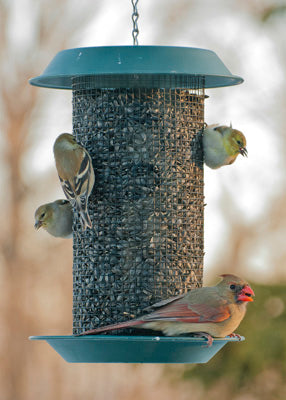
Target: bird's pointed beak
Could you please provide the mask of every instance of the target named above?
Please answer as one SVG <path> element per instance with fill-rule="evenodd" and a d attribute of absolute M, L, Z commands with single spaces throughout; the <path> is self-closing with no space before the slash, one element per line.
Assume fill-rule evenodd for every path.
<path fill-rule="evenodd" d="M 239 150 L 239 151 L 242 156 L 246 156 L 247 157 L 248 156 L 248 152 L 246 148 L 247 147 L 241 147 Z"/>
<path fill-rule="evenodd" d="M 35 222 L 34 227 L 37 231 L 42 225 L 42 221 L 39 220 Z"/>
<path fill-rule="evenodd" d="M 237 299 L 238 301 L 242 301 L 246 302 L 253 301 L 253 296 L 255 296 L 254 292 L 249 285 L 245 285 L 242 289 L 238 295 Z"/>

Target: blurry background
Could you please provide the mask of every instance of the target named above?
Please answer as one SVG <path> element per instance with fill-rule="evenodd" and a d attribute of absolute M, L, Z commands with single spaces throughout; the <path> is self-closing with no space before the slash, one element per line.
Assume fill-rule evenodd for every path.
<path fill-rule="evenodd" d="M 131 0 L 87 0 L 80 2 L 73 0 L 0 0 L 0 177 L 1 181 L 0 280 L 0 400 L 26 400 L 97 399 L 125 400 L 134 399 L 193 399 L 275 400 L 286 399 L 286 311 L 286 248 L 285 244 L 286 224 L 286 118 L 285 114 L 286 100 L 286 4 L 285 0 L 139 0 L 139 45 L 168 45 L 206 48 L 215 51 L 232 73 L 243 77 L 246 81 L 240 86 L 207 90 L 206 122 L 227 124 L 231 121 L 234 127 L 245 132 L 249 158 L 239 157 L 233 166 L 215 171 L 205 168 L 205 193 L 207 205 L 205 215 L 205 284 L 212 284 L 220 272 L 233 272 L 250 280 L 256 293 L 256 298 L 238 332 L 248 337 L 245 343 L 228 344 L 208 365 L 86 365 L 65 363 L 45 342 L 28 342 L 28 335 L 63 335 L 72 333 L 72 241 L 53 238 L 43 231 L 34 232 L 34 211 L 40 204 L 63 197 L 53 162 L 52 146 L 57 135 L 72 128 L 71 92 L 31 87 L 27 80 L 40 74 L 58 51 L 71 47 L 132 44 Z"/>

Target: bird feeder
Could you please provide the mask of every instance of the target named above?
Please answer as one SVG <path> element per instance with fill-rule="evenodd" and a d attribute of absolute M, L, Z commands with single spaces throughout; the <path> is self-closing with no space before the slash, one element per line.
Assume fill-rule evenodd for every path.
<path fill-rule="evenodd" d="M 213 51 L 195 48 L 152 46 L 114 46 L 69 49 L 59 52 L 41 75 L 29 81 L 32 85 L 50 88 L 71 89 L 73 93 L 73 135 L 91 154 L 95 174 L 95 185 L 89 200 L 89 214 L 93 225 L 92 229 L 82 230 L 78 214 L 74 210 L 73 239 L 73 333 L 77 334 L 99 326 L 123 321 L 142 315 L 145 308 L 161 300 L 184 293 L 192 288 L 202 286 L 204 246 L 204 211 L 202 131 L 204 124 L 204 111 L 205 89 L 240 84 L 243 78 L 232 75 Z M 206 362 L 225 344 L 236 339 L 215 339 L 213 345 L 207 349 L 204 339 L 188 337 L 163 337 L 147 331 L 130 329 L 105 335 L 81 337 L 65 336 L 31 337 L 36 340 L 47 340 L 68 362 L 144 362 L 179 363 Z"/>

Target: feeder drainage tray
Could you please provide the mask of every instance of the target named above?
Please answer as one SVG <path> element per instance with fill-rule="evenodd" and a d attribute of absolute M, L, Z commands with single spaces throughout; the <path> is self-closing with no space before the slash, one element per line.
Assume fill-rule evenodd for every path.
<path fill-rule="evenodd" d="M 29 340 L 46 340 L 67 362 L 76 363 L 206 363 L 228 342 L 238 341 L 238 338 L 226 338 L 214 339 L 212 346 L 206 348 L 206 339 L 202 338 L 186 337 L 138 336 L 90 335 L 81 337 L 71 336 L 31 336 Z"/>

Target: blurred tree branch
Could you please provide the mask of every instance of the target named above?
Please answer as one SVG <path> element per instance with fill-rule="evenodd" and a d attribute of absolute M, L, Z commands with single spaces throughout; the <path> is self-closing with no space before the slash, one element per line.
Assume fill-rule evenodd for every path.
<path fill-rule="evenodd" d="M 23 159 L 30 145 L 28 139 L 30 134 L 34 111 L 37 105 L 39 90 L 28 84 L 28 79 L 39 74 L 57 52 L 67 47 L 72 43 L 79 31 L 85 27 L 98 10 L 99 2 L 88 1 L 79 3 L 75 1 L 65 0 L 40 0 L 36 2 L 32 0 L 23 2 L 0 0 L 0 55 L 1 59 L 0 70 L 1 77 L 0 98 L 2 113 L 0 120 L 0 130 L 2 135 L 4 167 L 1 172 L 7 176 L 1 211 L 2 231 L 0 239 L 0 245 L 2 256 L 2 268 L 4 272 L 6 305 L 4 317 L 4 343 L 1 356 L 4 362 L 5 368 L 1 377 L 2 385 L 1 392 L 7 400 L 21 399 L 23 395 L 23 372 L 25 368 L 25 356 L 28 344 L 23 344 L 22 334 L 27 335 L 27 319 L 23 305 L 26 289 L 25 284 L 31 272 L 29 264 L 31 255 L 27 255 L 23 252 L 25 224 L 23 220 L 25 199 L 30 197 L 31 188 L 25 186 L 22 173 L 22 165 Z M 25 27 L 25 40 L 20 40 L 22 27 Z M 17 26 L 17 20 L 26 19 L 25 25 Z"/>
<path fill-rule="evenodd" d="M 20 214 L 21 202 L 26 195 L 26 191 L 23 184 L 21 169 L 21 162 L 28 145 L 27 140 L 31 123 L 31 119 L 37 102 L 39 91 L 28 84 L 28 78 L 39 74 L 39 65 L 45 66 L 58 51 L 67 47 L 81 27 L 85 26 L 94 14 L 90 12 L 91 1 L 79 6 L 74 2 L 64 0 L 60 2 L 43 0 L 38 2 L 36 8 L 34 1 L 29 1 L 29 8 L 33 9 L 33 17 L 29 20 L 37 27 L 30 30 L 37 33 L 37 40 L 31 35 L 30 40 L 25 42 L 25 49 L 15 46 L 12 35 L 7 34 L 17 27 L 11 27 L 14 15 L 17 11 L 15 1 L 8 2 L 1 0 L 0 4 L 1 12 L 1 34 L 0 38 L 1 58 L 1 74 L 2 82 L 0 92 L 1 103 L 4 111 L 2 116 L 0 128 L 5 140 L 5 160 L 9 177 L 9 187 L 5 189 L 10 202 L 7 202 L 10 225 L 9 233 L 6 237 L 3 252 L 10 269 L 16 267 L 18 263 L 13 261 L 17 258 L 17 251 L 21 225 Z"/>

